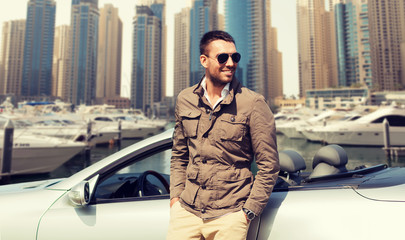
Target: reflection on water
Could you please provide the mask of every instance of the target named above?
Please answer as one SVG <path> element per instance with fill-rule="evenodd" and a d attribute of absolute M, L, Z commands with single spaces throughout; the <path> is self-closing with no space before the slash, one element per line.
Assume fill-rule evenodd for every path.
<path fill-rule="evenodd" d="M 53 178 L 59 178 L 68 177 L 88 166 L 119 150 L 118 146 L 100 146 L 92 149 L 90 159 L 86 159 L 85 155 L 77 155 L 62 166 L 49 174 L 32 176 L 20 176 L 12 178 L 12 182 L 20 182 Z M 402 157 L 394 159 L 387 159 L 384 151 L 379 147 L 357 147 L 343 146 L 348 155 L 349 161 L 347 167 L 349 169 L 353 169 L 358 166 L 364 165 L 369 166 L 380 164 L 386 164 L 393 167 L 405 167 L 405 157 Z M 308 172 L 312 170 L 312 159 L 315 154 L 323 145 L 319 143 L 308 142 L 304 139 L 290 139 L 282 135 L 277 135 L 278 143 L 278 150 L 280 151 L 288 149 L 296 151 L 302 155 L 306 162 Z M 164 155 L 156 159 L 165 159 L 165 160 L 145 162 L 148 166 L 142 166 L 142 168 L 149 169 L 160 169 L 162 173 L 168 173 L 170 167 L 169 164 L 170 151 L 167 151 L 160 153 Z M 140 140 L 123 140 L 121 148 L 124 148 Z"/>

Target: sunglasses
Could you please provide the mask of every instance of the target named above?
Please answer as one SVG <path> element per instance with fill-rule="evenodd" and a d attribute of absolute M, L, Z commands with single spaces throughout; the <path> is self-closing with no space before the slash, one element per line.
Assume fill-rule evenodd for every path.
<path fill-rule="evenodd" d="M 241 58 L 241 54 L 237 52 L 232 54 L 223 53 L 219 54 L 216 58 L 219 64 L 223 64 L 227 62 L 229 58 L 230 57 L 231 57 L 234 63 L 238 63 L 239 62 Z M 205 55 L 208 57 L 210 56 Z"/>

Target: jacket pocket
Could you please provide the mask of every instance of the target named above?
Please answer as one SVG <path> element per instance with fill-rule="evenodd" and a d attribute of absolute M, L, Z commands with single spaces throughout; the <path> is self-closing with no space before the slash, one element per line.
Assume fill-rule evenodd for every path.
<path fill-rule="evenodd" d="M 182 119 L 183 132 L 186 138 L 187 137 L 192 138 L 192 137 L 196 137 L 197 133 L 198 123 L 200 118 L 201 112 L 198 110 L 185 110 L 179 113 L 179 114 Z"/>
<path fill-rule="evenodd" d="M 220 126 L 221 130 L 221 134 L 220 138 L 223 140 L 234 141 L 242 141 L 244 134 L 245 136 L 246 130 L 246 125 L 247 119 L 245 116 L 231 115 L 227 115 L 223 117 L 225 118 L 221 118 L 221 122 Z"/>
<path fill-rule="evenodd" d="M 185 188 L 183 192 L 181 193 L 180 198 L 189 205 L 194 205 L 198 189 L 199 189 L 199 184 L 197 184 L 197 178 L 199 169 L 195 167 L 191 167 L 191 168 L 187 170 L 186 177 Z"/>
<path fill-rule="evenodd" d="M 237 207 L 241 202 L 246 200 L 249 196 L 252 182 L 253 179 L 252 174 L 248 168 L 233 170 L 228 170 L 222 171 L 217 173 L 218 184 L 217 197 L 215 202 L 214 200 L 214 208 L 220 208 Z"/>

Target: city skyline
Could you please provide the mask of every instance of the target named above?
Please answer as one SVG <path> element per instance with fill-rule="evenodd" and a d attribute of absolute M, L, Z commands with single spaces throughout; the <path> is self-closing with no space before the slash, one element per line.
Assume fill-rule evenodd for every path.
<path fill-rule="evenodd" d="M 296 50 L 297 46 L 295 10 L 295 1 L 271 0 L 272 20 L 272 25 L 278 29 L 279 52 L 283 53 L 283 60 L 284 88 L 283 92 L 286 96 L 297 95 L 298 91 L 298 63 Z M 129 88 L 131 72 L 131 53 L 132 19 L 135 15 L 135 4 L 140 4 L 127 0 L 110 1 L 112 0 L 99 0 L 99 8 L 102 8 L 105 4 L 113 2 L 113 6 L 119 9 L 119 15 L 123 22 L 123 50 L 121 96 L 125 97 L 129 97 L 130 88 Z M 190 1 L 180 1 L 173 4 L 168 0 L 166 0 L 166 7 L 167 15 L 166 20 L 168 31 L 167 40 L 168 50 L 172 50 L 174 45 L 173 39 L 174 23 L 174 14 L 179 13 L 182 8 L 189 6 Z M 0 22 L 26 18 L 26 4 L 29 0 L 15 0 L 12 4 L 8 5 L 6 9 L 1 10 L 0 17 Z M 56 0 L 57 5 L 56 12 L 56 26 L 70 23 L 70 11 L 66 11 L 71 8 L 71 1 L 66 1 Z M 167 87 L 166 94 L 169 96 L 173 95 L 173 52 L 167 52 Z M 219 0 L 219 12 L 223 11 L 224 0 Z M 279 27 L 282 22 L 284 27 Z M 132 5 L 129 9 L 128 5 Z"/>

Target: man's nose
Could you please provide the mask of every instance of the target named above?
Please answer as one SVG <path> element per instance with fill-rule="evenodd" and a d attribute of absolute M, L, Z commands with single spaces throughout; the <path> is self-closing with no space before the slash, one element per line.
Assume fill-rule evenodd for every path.
<path fill-rule="evenodd" d="M 236 63 L 235 63 L 232 58 L 233 57 L 230 57 L 227 59 L 226 66 L 235 66 L 238 64 Z"/>

